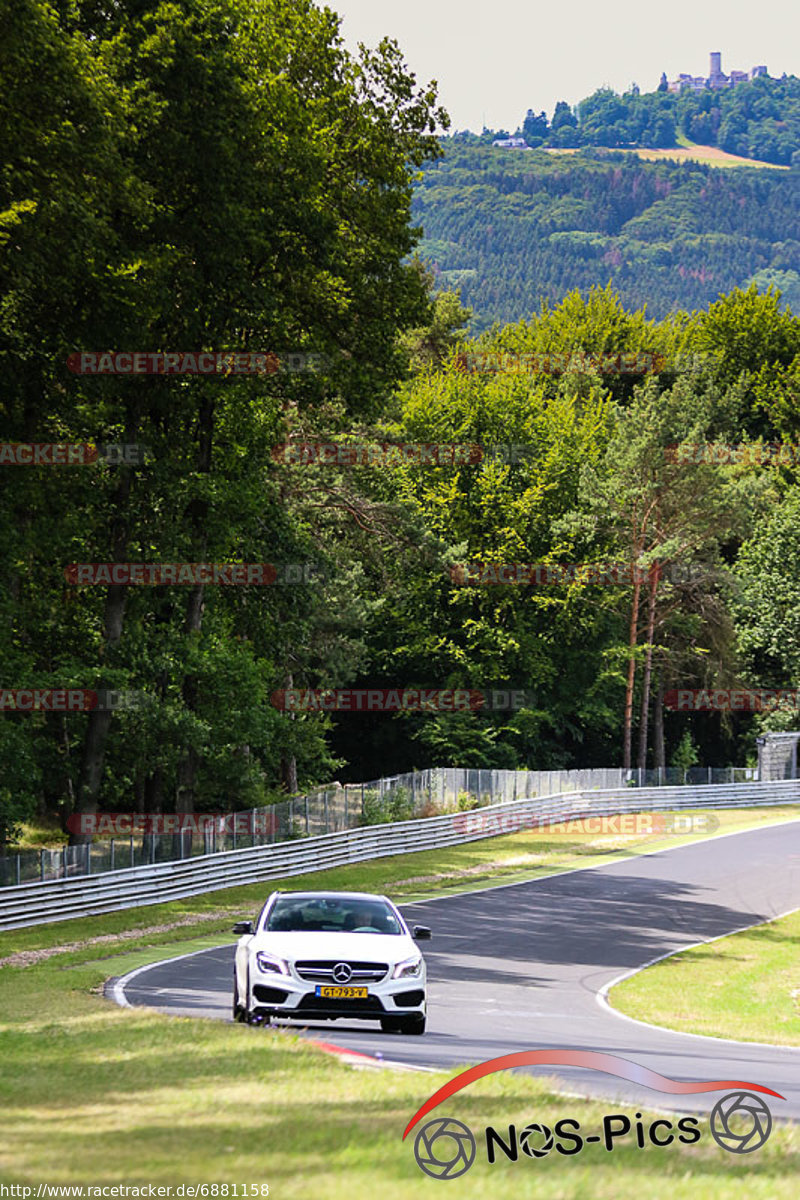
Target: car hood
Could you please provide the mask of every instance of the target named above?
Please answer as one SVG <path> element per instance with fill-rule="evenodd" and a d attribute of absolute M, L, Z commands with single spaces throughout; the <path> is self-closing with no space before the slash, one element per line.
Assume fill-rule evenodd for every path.
<path fill-rule="evenodd" d="M 254 951 L 264 951 L 285 959 L 295 960 L 308 958 L 313 959 L 345 961 L 377 961 L 396 962 L 420 953 L 413 939 L 406 935 L 369 934 L 295 931 L 287 932 L 261 933 L 252 938 L 250 948 Z"/>

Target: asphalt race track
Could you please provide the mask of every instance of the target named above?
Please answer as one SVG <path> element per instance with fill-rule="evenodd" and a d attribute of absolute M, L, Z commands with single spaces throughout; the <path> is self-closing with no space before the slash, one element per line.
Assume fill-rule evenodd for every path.
<path fill-rule="evenodd" d="M 383 1034 L 375 1024 L 339 1021 L 308 1026 L 309 1035 L 344 1048 L 415 1066 L 452 1068 L 520 1050 L 573 1049 L 605 1051 L 674 1078 L 686 1080 L 738 1079 L 767 1086 L 785 1095 L 785 1102 L 767 1096 L 774 1118 L 800 1119 L 800 1049 L 725 1041 L 661 1030 L 615 1014 L 601 999 L 602 988 L 620 976 L 670 952 L 773 918 L 800 906 L 800 819 L 773 827 L 705 840 L 673 850 L 544 879 L 403 906 L 407 920 L 432 926 L 433 941 L 422 945 L 429 972 L 428 1032 L 422 1037 Z M 170 1014 L 231 1019 L 233 944 L 140 969 L 108 989 L 120 1003 L 150 1006 Z M 557 1077 L 569 1093 L 617 1098 L 667 1110 L 707 1112 L 718 1094 L 673 1097 L 593 1071 L 547 1066 L 536 1072 Z"/>

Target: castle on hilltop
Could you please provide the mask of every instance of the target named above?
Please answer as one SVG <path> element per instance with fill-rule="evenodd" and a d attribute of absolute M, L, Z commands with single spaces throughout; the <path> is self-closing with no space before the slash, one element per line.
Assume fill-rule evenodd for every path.
<path fill-rule="evenodd" d="M 760 76 L 768 77 L 767 67 L 763 65 L 754 66 L 750 72 L 732 70 L 729 76 L 723 73 L 721 67 L 721 52 L 710 52 L 710 71 L 708 77 L 694 76 L 686 74 L 680 74 L 676 80 L 668 82 L 667 87 L 670 92 L 679 92 L 686 90 L 722 89 L 733 87 L 740 83 L 749 81 Z M 666 77 L 662 76 L 662 87 Z"/>

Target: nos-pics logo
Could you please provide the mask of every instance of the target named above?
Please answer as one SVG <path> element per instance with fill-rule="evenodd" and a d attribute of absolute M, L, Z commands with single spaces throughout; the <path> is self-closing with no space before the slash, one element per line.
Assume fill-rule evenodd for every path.
<path fill-rule="evenodd" d="M 616 1056 L 600 1052 L 572 1050 L 518 1052 L 493 1059 L 461 1072 L 432 1095 L 413 1116 L 403 1135 L 403 1141 L 425 1115 L 468 1085 L 494 1072 L 526 1065 L 555 1065 L 581 1067 L 610 1074 L 653 1089 L 675 1095 L 694 1094 L 724 1090 L 727 1094 L 717 1101 L 710 1114 L 709 1126 L 712 1137 L 721 1148 L 736 1154 L 749 1154 L 763 1146 L 772 1131 L 772 1116 L 762 1094 L 785 1098 L 766 1086 L 738 1080 L 715 1080 L 702 1083 L 689 1083 L 675 1080 Z M 520 1129 L 512 1124 L 500 1130 L 488 1125 L 483 1132 L 484 1152 L 489 1165 L 501 1160 L 540 1159 L 553 1152 L 567 1157 L 580 1153 L 588 1144 L 600 1144 L 610 1153 L 622 1140 L 643 1150 L 646 1146 L 666 1147 L 675 1144 L 694 1144 L 702 1138 L 701 1119 L 693 1115 L 644 1121 L 639 1111 L 632 1118 L 624 1113 L 604 1114 L 599 1129 L 584 1130 L 577 1119 L 563 1117 L 551 1127 L 533 1122 Z M 479 1144 L 472 1130 L 458 1119 L 438 1116 L 428 1121 L 417 1131 L 413 1150 L 421 1171 L 436 1179 L 455 1179 L 466 1173 L 475 1161 Z"/>

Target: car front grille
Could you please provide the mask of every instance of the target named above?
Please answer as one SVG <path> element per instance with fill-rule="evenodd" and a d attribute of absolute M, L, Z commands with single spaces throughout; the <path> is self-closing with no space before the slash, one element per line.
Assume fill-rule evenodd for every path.
<path fill-rule="evenodd" d="M 381 982 L 388 975 L 389 965 L 385 963 L 362 961 L 332 960 L 300 960 L 294 965 L 300 978 L 309 982 L 330 984 L 338 982 L 334 978 L 334 968 L 340 963 L 346 961 L 351 970 L 351 976 L 346 985 L 362 985 Z"/>
<path fill-rule="evenodd" d="M 385 1011 L 380 999 L 376 996 L 370 996 L 366 998 L 347 1000 L 333 1000 L 309 994 L 301 998 L 296 1008 L 288 1014 L 321 1012 L 343 1016 L 354 1016 L 361 1012 L 382 1015 Z"/>

